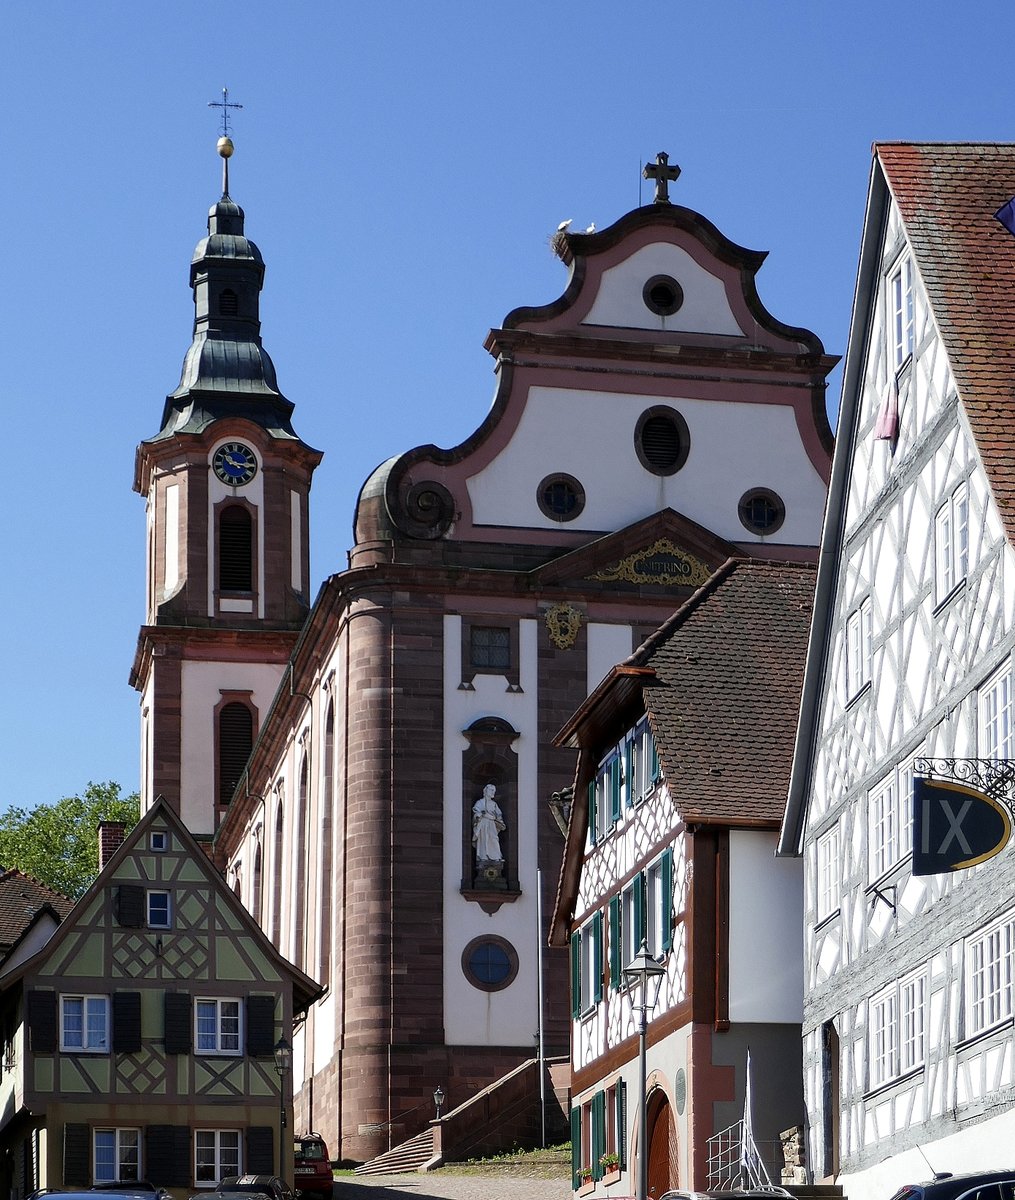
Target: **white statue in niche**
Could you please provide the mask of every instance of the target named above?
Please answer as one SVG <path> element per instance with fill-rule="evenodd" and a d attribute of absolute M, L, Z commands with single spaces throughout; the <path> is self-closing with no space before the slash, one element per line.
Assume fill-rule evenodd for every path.
<path fill-rule="evenodd" d="M 493 783 L 489 783 L 484 787 L 482 795 L 473 806 L 473 835 L 472 840 L 476 853 L 477 865 L 488 863 L 503 863 L 503 856 L 500 845 L 500 832 L 506 828 L 501 809 L 495 799 L 496 787 Z"/>

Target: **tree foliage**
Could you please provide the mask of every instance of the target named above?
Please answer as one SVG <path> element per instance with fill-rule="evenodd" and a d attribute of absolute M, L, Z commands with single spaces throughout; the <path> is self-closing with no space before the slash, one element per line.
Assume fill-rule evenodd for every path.
<path fill-rule="evenodd" d="M 122 798 L 120 784 L 111 782 L 89 783 L 80 796 L 65 797 L 51 804 L 41 804 L 32 809 L 10 808 L 0 813 L 0 863 L 5 868 L 16 868 L 75 900 L 86 890 L 98 873 L 98 823 L 104 820 L 121 821 L 129 831 L 139 820 L 139 797 L 137 792 Z"/>

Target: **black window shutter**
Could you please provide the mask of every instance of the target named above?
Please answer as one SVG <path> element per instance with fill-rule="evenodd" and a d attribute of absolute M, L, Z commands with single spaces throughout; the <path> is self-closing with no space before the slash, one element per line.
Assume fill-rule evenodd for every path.
<path fill-rule="evenodd" d="M 152 1125 L 145 1129 L 145 1173 L 148 1178 L 159 1180 L 161 1185 L 186 1188 L 191 1186 L 190 1148 L 190 1132 L 188 1126 Z"/>
<path fill-rule="evenodd" d="M 273 1128 L 269 1126 L 258 1126 L 248 1128 L 246 1136 L 246 1162 L 244 1168 L 246 1174 L 281 1174 L 281 1168 L 277 1173 L 274 1168 L 273 1157 L 275 1141 Z"/>
<path fill-rule="evenodd" d="M 32 989 L 27 992 L 27 1015 L 30 1037 L 30 1046 L 34 1053 L 54 1053 L 57 1048 L 57 997 L 56 992 Z"/>
<path fill-rule="evenodd" d="M 188 993 L 167 991 L 164 995 L 164 1036 L 166 1054 L 190 1054 L 192 1049 L 191 997 Z"/>
<path fill-rule="evenodd" d="M 139 928 L 144 925 L 145 917 L 145 890 L 137 885 L 124 884 L 117 887 L 114 893 L 114 914 L 118 924 L 124 927 Z"/>
<path fill-rule="evenodd" d="M 65 1186 L 89 1187 L 91 1183 L 90 1160 L 90 1128 L 88 1124 L 80 1123 L 66 1123 L 64 1127 L 64 1154 L 63 1173 Z"/>
<path fill-rule="evenodd" d="M 139 992 L 116 992 L 113 996 L 112 1015 L 113 1019 L 112 1034 L 112 1046 L 114 1053 L 134 1053 L 141 1050 L 141 996 Z"/>
<path fill-rule="evenodd" d="M 273 1054 L 275 1040 L 274 1036 L 275 1028 L 275 997 L 256 994 L 248 996 L 246 1001 L 247 1047 L 247 1054 L 253 1057 L 266 1057 Z"/>

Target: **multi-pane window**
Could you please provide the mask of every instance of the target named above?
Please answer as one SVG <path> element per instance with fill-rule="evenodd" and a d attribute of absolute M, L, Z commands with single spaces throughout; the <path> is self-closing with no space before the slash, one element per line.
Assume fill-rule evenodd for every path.
<path fill-rule="evenodd" d="M 109 997 L 101 995 L 61 995 L 60 1003 L 61 1050 L 74 1051 L 105 1053 L 109 1052 Z"/>
<path fill-rule="evenodd" d="M 889 311 L 893 364 L 896 371 L 913 353 L 914 322 L 913 269 L 911 260 L 907 254 L 898 263 L 889 278 Z"/>
<path fill-rule="evenodd" d="M 236 1176 L 240 1174 L 240 1134 L 238 1130 L 205 1130 L 197 1129 L 194 1134 L 195 1162 L 195 1180 L 197 1184 L 214 1186 L 218 1181 L 226 1176 Z"/>
<path fill-rule="evenodd" d="M 835 825 L 818 838 L 816 850 L 816 918 L 820 922 L 839 909 L 840 901 L 840 872 L 839 868 L 840 848 L 839 826 Z"/>
<path fill-rule="evenodd" d="M 978 697 L 979 719 L 979 752 L 982 757 L 998 760 L 1015 757 L 1015 713 L 1013 709 L 1013 692 L 1015 688 L 1012 667 L 1010 661 L 980 688 Z"/>
<path fill-rule="evenodd" d="M 640 873 L 622 893 L 621 903 L 620 955 L 618 984 L 622 982 L 622 972 L 632 961 L 640 948 L 641 942 L 645 934 L 644 925 L 644 878 Z"/>
<path fill-rule="evenodd" d="M 589 844 L 593 845 L 607 835 L 621 816 L 622 761 L 619 753 L 614 749 L 600 765 L 595 778 L 589 785 L 589 821 L 588 836 Z"/>
<path fill-rule="evenodd" d="M 240 1054 L 240 1001 L 228 999 L 201 999 L 195 1002 L 195 1048 L 198 1053 Z"/>
<path fill-rule="evenodd" d="M 470 660 L 473 667 L 486 670 L 509 669 L 511 665 L 510 631 L 506 628 L 473 626 L 470 630 Z"/>
<path fill-rule="evenodd" d="M 161 929 L 169 929 L 172 923 L 171 902 L 170 892 L 162 890 L 148 890 L 147 895 L 147 923 L 150 928 Z"/>
<path fill-rule="evenodd" d="M 968 1023 L 967 1035 L 972 1036 L 1012 1016 L 1013 964 L 1015 957 L 1015 917 L 1009 916 L 966 940 L 966 984 Z"/>
<path fill-rule="evenodd" d="M 869 1000 L 867 1038 L 869 1085 L 873 1089 L 922 1065 L 925 1058 L 925 975 L 921 972 L 893 984 Z"/>
<path fill-rule="evenodd" d="M 912 762 L 907 762 L 899 767 L 870 792 L 868 799 L 868 816 L 867 831 L 869 880 L 877 881 L 910 853 L 912 849 L 911 799 L 912 791 Z"/>
<path fill-rule="evenodd" d="M 93 1137 L 94 1175 L 96 1183 L 114 1183 L 139 1180 L 140 1176 L 140 1131 L 136 1129 L 111 1129 L 94 1129 Z"/>
<path fill-rule="evenodd" d="M 646 905 L 645 934 L 647 949 L 650 955 L 658 958 L 668 951 L 671 945 L 672 855 L 668 850 L 663 856 L 647 868 L 645 874 L 645 895 Z"/>
<path fill-rule="evenodd" d="M 935 588 L 937 600 L 941 600 L 948 596 L 967 575 L 969 564 L 969 526 L 968 493 L 966 483 L 961 483 L 935 514 Z"/>
<path fill-rule="evenodd" d="M 861 603 L 847 618 L 846 629 L 846 658 L 847 700 L 855 696 L 871 680 L 873 655 L 872 612 L 871 598 L 867 597 Z"/>
<path fill-rule="evenodd" d="M 576 1019 L 593 1009 L 602 999 L 603 981 L 603 913 L 597 913 L 571 936 L 571 981 L 572 1017 Z"/>
<path fill-rule="evenodd" d="M 651 791 L 658 778 L 658 765 L 653 738 L 646 718 L 642 718 L 626 737 L 623 744 L 625 768 L 625 798 L 628 806 L 639 804 Z"/>

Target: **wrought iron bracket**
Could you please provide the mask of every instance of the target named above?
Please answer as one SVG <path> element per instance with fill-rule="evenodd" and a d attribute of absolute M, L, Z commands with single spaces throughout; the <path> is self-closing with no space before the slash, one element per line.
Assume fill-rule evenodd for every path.
<path fill-rule="evenodd" d="M 919 774 L 972 786 L 1004 804 L 1010 808 L 1015 797 L 1015 760 L 1003 760 L 980 758 L 915 758 L 914 770 Z"/>

